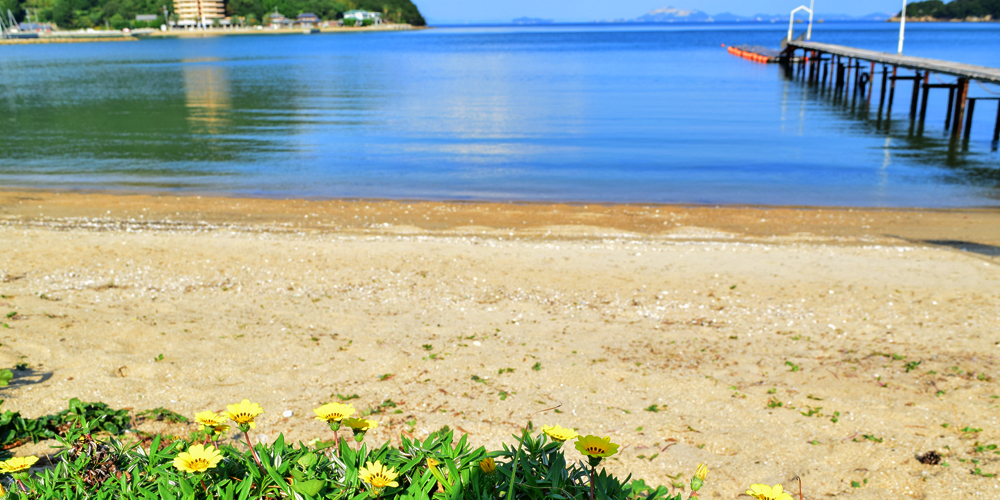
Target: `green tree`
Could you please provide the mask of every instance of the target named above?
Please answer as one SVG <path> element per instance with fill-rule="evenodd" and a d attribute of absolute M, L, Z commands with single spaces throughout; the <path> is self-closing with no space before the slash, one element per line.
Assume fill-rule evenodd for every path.
<path fill-rule="evenodd" d="M 928 16 L 943 19 L 963 19 L 971 16 L 982 17 L 989 15 L 995 18 L 1000 18 L 1000 0 L 954 0 L 946 4 L 941 0 L 928 0 L 907 4 L 907 17 L 921 17 Z"/>
<path fill-rule="evenodd" d="M 0 0 L 0 14 L 2 14 L 5 25 L 7 22 L 7 13 L 9 9 L 12 12 L 16 21 L 20 22 L 24 20 L 24 15 L 23 0 Z"/>
<path fill-rule="evenodd" d="M 402 22 L 408 23 L 415 26 L 421 26 L 426 25 L 426 22 L 416 6 L 409 0 L 356 0 L 357 9 L 380 12 L 384 9 L 401 11 Z"/>
<path fill-rule="evenodd" d="M 927 1 L 915 2 L 907 5 L 906 11 L 907 17 L 924 17 L 928 16 L 936 18 L 945 6 L 944 2 L 941 0 L 925 0 Z"/>
<path fill-rule="evenodd" d="M 52 12 L 52 21 L 59 27 L 64 29 L 76 27 L 76 16 L 72 5 L 71 0 L 58 0 L 53 7 Z"/>
<path fill-rule="evenodd" d="M 115 13 L 109 20 L 110 25 L 114 29 L 121 29 L 129 26 L 129 22 L 119 13 Z"/>

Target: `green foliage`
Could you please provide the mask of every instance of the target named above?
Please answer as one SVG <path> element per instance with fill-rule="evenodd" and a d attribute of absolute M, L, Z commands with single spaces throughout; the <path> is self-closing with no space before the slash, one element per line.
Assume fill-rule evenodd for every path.
<path fill-rule="evenodd" d="M 166 21 L 161 17 L 150 23 L 134 21 L 137 14 L 155 14 L 162 17 L 164 5 L 173 16 L 174 12 L 173 0 L 0 0 L 0 12 L 6 13 L 9 8 L 19 22 L 24 20 L 24 8 L 29 7 L 37 10 L 41 21 L 54 23 L 62 29 L 103 28 L 108 25 L 116 29 L 128 27 L 157 27 Z M 244 17 L 251 25 L 258 20 L 266 20 L 267 15 L 277 10 L 287 17 L 294 19 L 298 14 L 310 12 L 326 20 L 340 19 L 347 10 L 360 9 L 382 13 L 383 19 L 389 22 L 402 22 L 421 26 L 427 24 L 417 8 L 410 0 L 227 0 L 226 5 L 226 15 Z"/>
<path fill-rule="evenodd" d="M 227 14 L 233 16 L 249 16 L 266 21 L 267 16 L 276 11 L 291 19 L 302 13 L 313 13 L 325 20 L 341 19 L 346 11 L 357 9 L 382 13 L 383 20 L 390 22 L 402 22 L 421 26 L 427 24 L 415 4 L 410 0 L 228 0 L 226 7 Z M 345 25 L 354 26 L 353 22 L 345 21 Z"/>
<path fill-rule="evenodd" d="M 54 460 L 54 466 L 22 479 L 28 492 L 11 489 L 9 500 L 84 498 L 107 499 L 226 499 L 287 498 L 364 500 L 373 499 L 491 500 L 503 497 L 524 500 L 562 499 L 591 500 L 591 473 L 595 498 L 603 500 L 680 500 L 680 494 L 671 497 L 664 486 L 654 488 L 641 481 L 623 481 L 604 471 L 591 470 L 583 462 L 568 464 L 560 442 L 550 442 L 544 434 L 534 437 L 526 430 L 517 438 L 518 446 L 488 453 L 484 447 L 472 449 L 465 435 L 456 441 L 453 432 L 446 427 L 421 440 L 401 437 L 399 447 L 389 443 L 371 449 L 365 444 L 353 450 L 347 440 L 317 448 L 289 445 L 280 434 L 272 445 L 259 444 L 253 447 L 260 459 L 259 467 L 248 450 L 226 445 L 219 447 L 224 459 L 214 468 L 202 474 L 188 474 L 173 467 L 173 459 L 190 445 L 182 440 L 167 441 L 155 435 L 148 448 L 112 437 L 103 443 L 93 439 L 87 425 L 62 436 L 63 449 Z M 396 485 L 376 493 L 359 478 L 359 468 L 376 461 L 397 473 Z M 479 465 L 487 458 L 496 460 L 494 471 Z"/>
<path fill-rule="evenodd" d="M 173 10 L 173 0 L 51 0 L 47 1 L 31 0 L 0 0 L 0 9 L 5 13 L 7 8 L 11 8 L 20 21 L 23 15 L 19 14 L 26 6 L 37 10 L 41 21 L 54 23 L 62 29 L 103 28 L 106 24 L 119 29 L 132 26 L 137 14 L 151 14 L 162 15 L 163 7 L 167 6 L 168 10 Z M 158 26 L 163 20 L 159 19 L 154 25 Z"/>
<path fill-rule="evenodd" d="M 936 17 L 936 13 L 944 10 L 946 4 L 941 0 L 928 0 L 924 1 L 916 2 L 907 5 L 907 17 L 925 17 L 927 16 Z"/>
<path fill-rule="evenodd" d="M 9 9 L 14 15 L 16 20 L 20 22 L 24 20 L 24 0 L 0 0 L 0 13 L 4 14 L 3 15 L 5 25 L 7 12 Z"/>
<path fill-rule="evenodd" d="M 498 462 L 496 476 L 485 483 L 471 483 L 472 491 L 465 490 L 463 498 L 480 500 L 499 498 L 504 495 L 508 498 L 525 500 L 564 499 L 589 500 L 591 496 L 590 473 L 594 473 L 592 480 L 596 499 L 624 499 L 644 498 L 650 500 L 681 500 L 681 493 L 671 497 L 663 485 L 653 489 L 641 481 L 631 481 L 631 476 L 621 480 L 603 471 L 590 470 L 584 462 L 567 463 L 561 443 L 549 441 L 544 433 L 535 438 L 525 429 L 520 436 L 514 436 L 520 445 L 516 448 L 508 447 L 505 443 L 503 451 L 488 454 L 499 459 L 508 459 L 505 463 Z"/>
<path fill-rule="evenodd" d="M 185 423 L 190 422 L 188 418 L 182 415 L 162 407 L 155 408 L 137 413 L 137 417 L 173 423 Z"/>
<path fill-rule="evenodd" d="M 963 19 L 970 16 L 979 17 L 991 16 L 995 20 L 1000 18 L 1000 0 L 954 0 L 946 4 L 940 0 L 929 0 L 907 4 L 907 17 L 932 17 L 942 19 Z"/>
<path fill-rule="evenodd" d="M 355 8 L 370 11 L 382 13 L 383 19 L 392 22 L 397 22 L 401 21 L 416 26 L 421 26 L 426 25 L 426 21 L 422 16 L 417 7 L 411 0 L 354 0 Z"/>
<path fill-rule="evenodd" d="M 5 387 L 9 385 L 9 383 L 13 378 L 13 372 L 8 369 L 2 369 L 0 372 L 0 387 Z"/>
<path fill-rule="evenodd" d="M 19 412 L 5 411 L 0 416 L 0 445 L 31 441 L 35 442 L 59 437 L 74 429 L 87 429 L 91 432 L 104 431 L 114 435 L 124 431 L 129 423 L 128 410 L 115 410 L 102 403 L 85 403 L 75 398 L 70 400 L 68 409 L 53 415 L 48 415 L 35 419 L 27 419 L 21 416 Z M 4 400 L 0 400 L 1 406 Z"/>
<path fill-rule="evenodd" d="M 344 26 L 352 27 L 356 25 L 357 19 L 353 18 L 345 18 L 343 21 Z"/>

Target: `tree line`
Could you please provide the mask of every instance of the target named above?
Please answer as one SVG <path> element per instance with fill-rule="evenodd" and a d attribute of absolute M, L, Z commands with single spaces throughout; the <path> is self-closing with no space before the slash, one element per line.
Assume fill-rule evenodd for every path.
<path fill-rule="evenodd" d="M 1000 0 L 954 0 L 946 4 L 943 0 L 929 0 L 907 4 L 907 17 L 931 17 L 941 19 L 964 19 L 968 17 L 983 17 L 990 15 L 993 19 L 1000 20 Z"/>
<path fill-rule="evenodd" d="M 168 20 L 164 17 L 164 6 L 170 19 L 175 20 L 173 0 L 0 0 L 0 12 L 5 20 L 9 9 L 18 22 L 28 21 L 53 23 L 62 29 L 78 29 L 108 27 L 119 29 L 127 27 L 157 27 Z M 276 11 L 293 20 L 299 14 L 310 12 L 325 20 L 334 20 L 342 18 L 344 12 L 357 9 L 382 13 L 383 19 L 390 22 L 400 22 L 421 26 L 427 24 L 418 9 L 410 0 L 227 0 L 225 13 L 233 18 L 242 18 L 245 24 L 266 24 L 268 15 Z M 138 14 L 157 15 L 157 19 L 148 23 L 134 21 Z"/>

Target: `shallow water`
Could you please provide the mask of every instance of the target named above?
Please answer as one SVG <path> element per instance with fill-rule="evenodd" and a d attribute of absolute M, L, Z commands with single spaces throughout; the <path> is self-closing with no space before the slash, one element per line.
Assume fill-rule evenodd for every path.
<path fill-rule="evenodd" d="M 788 78 L 778 66 L 756 64 L 729 55 L 720 44 L 777 45 L 786 28 L 778 25 L 572 26 L 447 28 L 413 32 L 329 35 L 247 36 L 112 43 L 0 46 L 0 186 L 316 198 L 357 197 L 375 198 L 867 206 L 1000 206 L 1000 158 L 991 139 L 997 104 L 980 102 L 969 145 L 950 148 L 943 127 L 945 96 L 932 94 L 925 134 L 917 136 L 908 119 L 909 85 L 899 84 L 893 119 L 887 125 L 862 106 L 840 105 Z M 906 54 L 1000 67 L 1000 25 L 990 24 L 908 24 Z M 898 25 L 884 23 L 830 23 L 816 26 L 813 40 L 895 52 Z M 1000 87 L 972 85 L 971 96 L 989 96 Z"/>

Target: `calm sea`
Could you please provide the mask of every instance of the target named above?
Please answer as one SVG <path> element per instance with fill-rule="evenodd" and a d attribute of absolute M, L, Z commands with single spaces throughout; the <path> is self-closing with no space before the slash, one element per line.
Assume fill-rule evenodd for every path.
<path fill-rule="evenodd" d="M 969 144 L 950 148 L 944 130 L 945 94 L 933 93 L 924 135 L 917 135 L 908 122 L 908 84 L 901 82 L 892 121 L 879 123 L 868 109 L 835 103 L 787 77 L 777 65 L 756 64 L 729 55 L 720 44 L 757 44 L 777 47 L 786 25 L 601 25 L 447 28 L 413 32 L 143 40 L 139 42 L 0 46 L 0 186 L 269 197 L 354 198 L 869 206 L 1000 206 L 1000 156 L 991 142 L 997 101 L 980 102 Z M 905 53 L 1000 67 L 1000 24 L 918 24 L 908 25 Z M 898 25 L 883 23 L 829 23 L 816 26 L 813 40 L 895 52 Z M 1000 87 L 972 85 L 971 95 L 990 96 Z"/>

